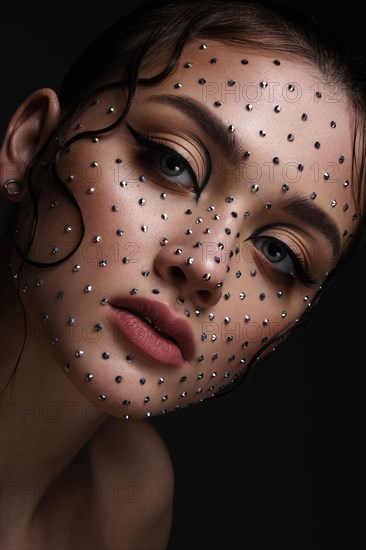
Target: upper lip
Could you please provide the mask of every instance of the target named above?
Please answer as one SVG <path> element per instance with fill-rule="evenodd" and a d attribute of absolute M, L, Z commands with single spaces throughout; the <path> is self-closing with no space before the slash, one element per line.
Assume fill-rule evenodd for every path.
<path fill-rule="evenodd" d="M 195 348 L 194 334 L 190 326 L 186 320 L 175 314 L 167 304 L 146 298 L 136 297 L 123 297 L 111 299 L 109 302 L 110 306 L 128 310 L 142 318 L 146 318 L 162 332 L 166 336 L 174 340 L 180 349 L 184 359 L 188 360 L 192 359 Z"/>

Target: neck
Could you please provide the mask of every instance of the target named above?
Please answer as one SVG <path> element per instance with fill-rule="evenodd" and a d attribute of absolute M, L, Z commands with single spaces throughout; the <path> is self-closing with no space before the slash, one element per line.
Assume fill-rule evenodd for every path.
<path fill-rule="evenodd" d="M 28 318 L 25 325 L 23 312 L 6 262 L 0 274 L 2 282 L 0 294 L 0 373 L 1 389 L 6 384 L 17 362 L 22 346 L 26 326 L 25 344 L 12 382 L 1 396 L 0 407 L 1 428 L 0 445 L 2 452 L 0 458 L 0 475 L 3 492 L 2 497 L 2 520 L 6 526 L 14 518 L 22 518 L 25 527 L 31 520 L 45 492 L 67 466 L 76 456 L 107 417 L 97 406 L 85 399 L 69 381 L 56 362 L 43 348 L 38 340 L 36 328 Z"/>

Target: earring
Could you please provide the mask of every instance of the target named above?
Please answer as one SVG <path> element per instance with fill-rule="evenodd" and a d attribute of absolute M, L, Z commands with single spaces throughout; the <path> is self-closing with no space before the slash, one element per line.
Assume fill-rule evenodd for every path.
<path fill-rule="evenodd" d="M 7 194 L 12 195 L 17 195 L 21 194 L 24 190 L 24 182 L 21 180 L 14 178 L 8 180 L 4 183 L 3 187 L 7 193 Z"/>

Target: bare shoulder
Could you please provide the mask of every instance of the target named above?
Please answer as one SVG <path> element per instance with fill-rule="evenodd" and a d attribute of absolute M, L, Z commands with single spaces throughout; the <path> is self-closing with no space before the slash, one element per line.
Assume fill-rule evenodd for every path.
<path fill-rule="evenodd" d="M 110 417 L 93 437 L 88 449 L 90 474 L 93 480 L 94 492 L 99 495 L 97 507 L 100 524 L 106 526 L 106 533 L 108 548 L 122 548 L 120 537 L 131 542 L 131 548 L 142 550 L 163 550 L 167 544 L 171 526 L 174 483 L 174 474 L 169 453 L 161 437 L 148 420 L 126 422 Z"/>

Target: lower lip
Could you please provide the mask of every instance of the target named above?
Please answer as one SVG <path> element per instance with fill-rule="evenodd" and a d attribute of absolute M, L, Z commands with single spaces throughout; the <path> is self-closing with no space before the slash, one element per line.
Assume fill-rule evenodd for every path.
<path fill-rule="evenodd" d="M 116 308 L 112 306 L 111 309 L 114 320 L 121 334 L 140 351 L 154 360 L 160 363 L 175 366 L 180 366 L 185 362 L 180 349 L 176 344 L 160 334 L 140 318 L 129 311 L 120 308 Z"/>

